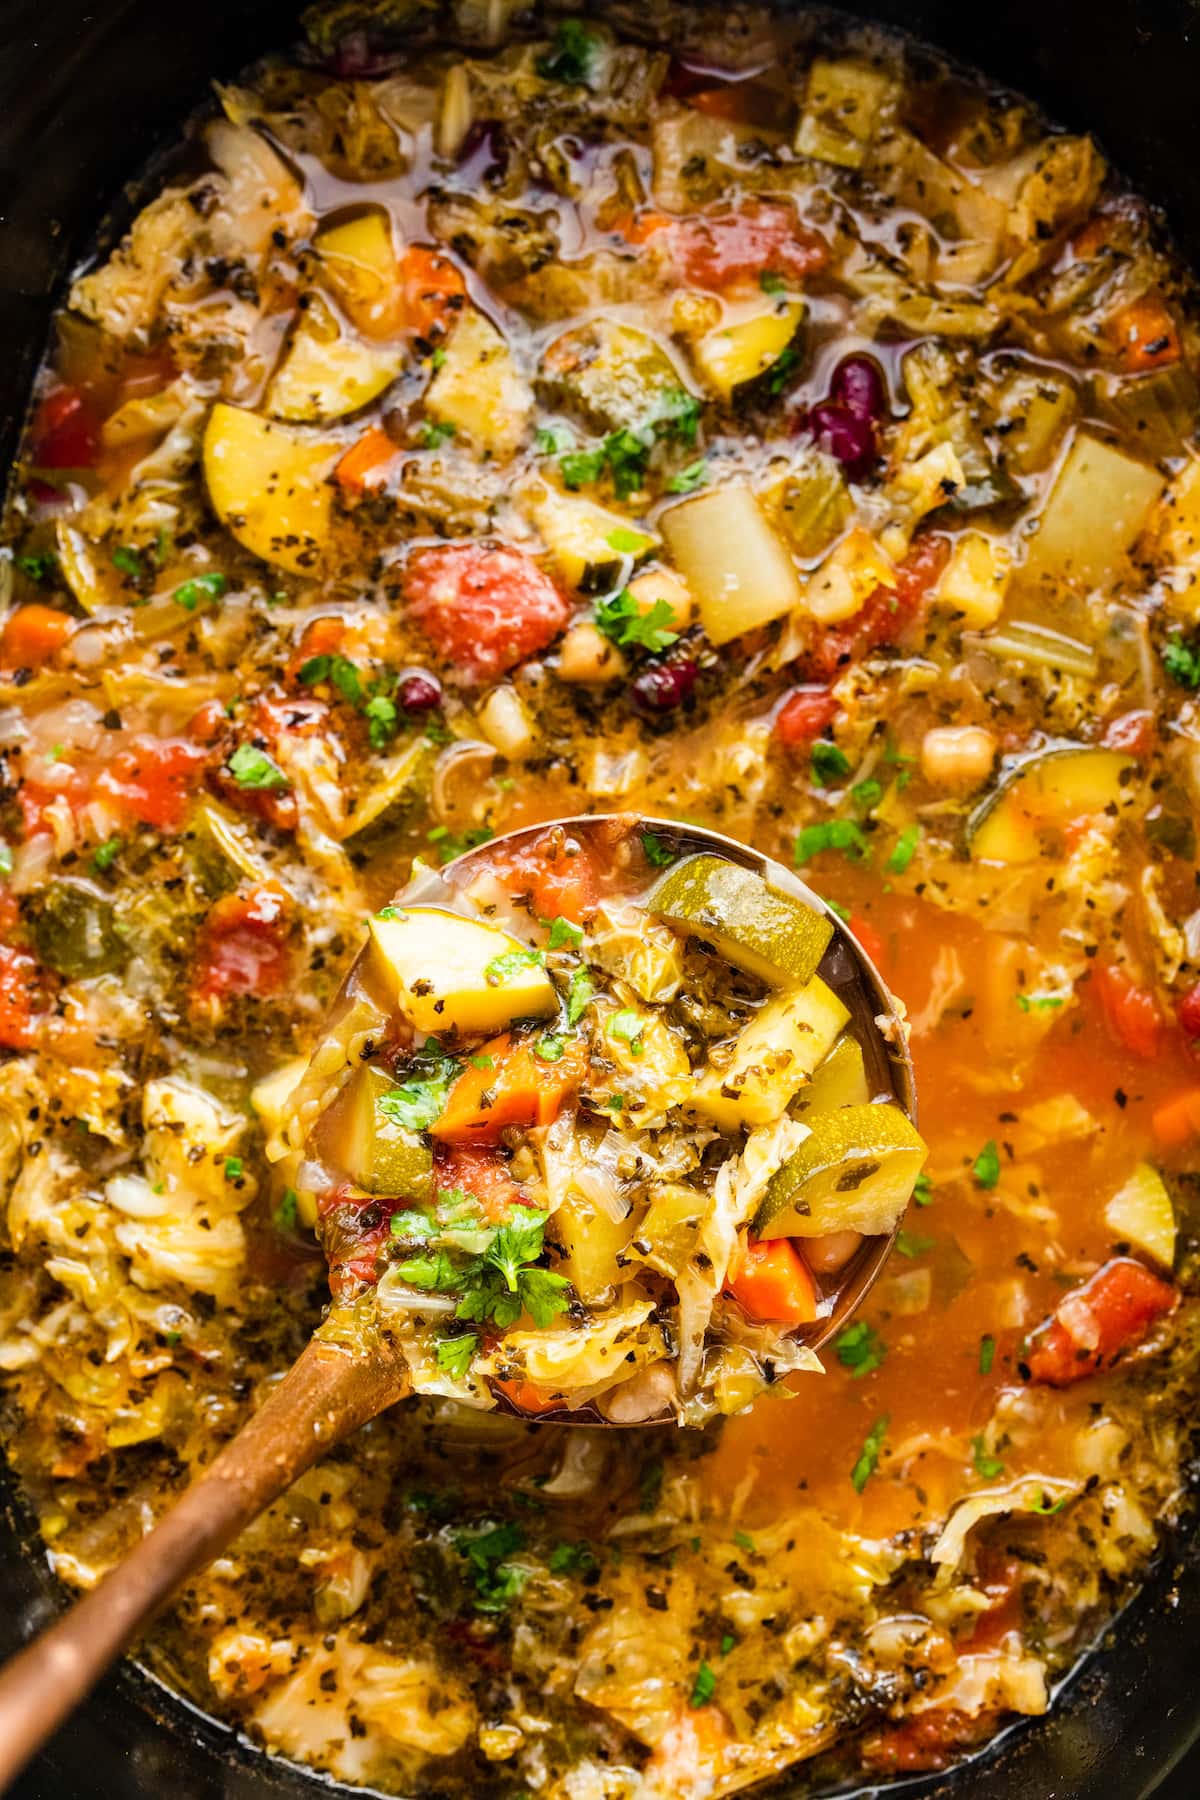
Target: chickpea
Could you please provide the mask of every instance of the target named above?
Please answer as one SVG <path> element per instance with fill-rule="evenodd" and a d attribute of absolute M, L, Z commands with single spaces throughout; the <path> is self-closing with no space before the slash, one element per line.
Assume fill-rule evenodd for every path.
<path fill-rule="evenodd" d="M 683 632 L 692 622 L 695 615 L 695 604 L 692 594 L 681 578 L 669 569 L 658 567 L 640 574 L 628 584 L 628 591 L 636 603 L 641 614 L 648 614 L 658 602 L 666 603 L 672 615 L 672 629 Z"/>
<path fill-rule="evenodd" d="M 970 789 L 981 785 L 990 774 L 996 753 L 996 740 L 992 732 L 980 726 L 933 727 L 925 733 L 921 749 L 921 766 L 926 778 L 935 785 L 943 788 Z"/>
<path fill-rule="evenodd" d="M 586 620 L 573 625 L 564 636 L 559 652 L 558 672 L 562 680 L 583 685 L 604 685 L 627 674 L 626 661 L 619 649 L 606 638 L 592 622 Z"/>

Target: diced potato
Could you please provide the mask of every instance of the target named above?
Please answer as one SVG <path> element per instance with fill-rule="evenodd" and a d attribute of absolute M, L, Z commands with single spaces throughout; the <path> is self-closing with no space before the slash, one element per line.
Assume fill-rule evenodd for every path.
<path fill-rule="evenodd" d="M 288 1103 L 308 1067 L 309 1057 L 301 1056 L 292 1059 L 259 1080 L 251 1091 L 251 1104 L 262 1121 L 266 1135 L 266 1155 L 271 1162 L 280 1161 L 290 1153 L 291 1147 L 286 1140 L 285 1129 L 288 1119 Z"/>
<path fill-rule="evenodd" d="M 596 319 L 570 330 L 552 342 L 543 357 L 537 383 L 553 399 L 576 408 L 597 431 L 612 432 L 626 427 L 635 429 L 660 416 L 665 395 L 684 390 L 684 384 L 668 354 L 645 332 L 612 320 Z"/>
<path fill-rule="evenodd" d="M 892 1103 L 846 1106 L 824 1114 L 810 1113 L 805 1121 L 811 1134 L 772 1178 L 753 1221 L 753 1231 L 761 1238 L 820 1236 L 846 1230 L 872 1235 L 890 1232 L 905 1209 L 927 1154 L 927 1147 L 902 1110 Z"/>
<path fill-rule="evenodd" d="M 671 612 L 671 629 L 681 632 L 687 629 L 695 619 L 696 607 L 692 594 L 680 577 L 669 569 L 657 567 L 646 571 L 630 581 L 626 590 L 643 616 L 651 612 L 656 605 L 665 605 Z"/>
<path fill-rule="evenodd" d="M 792 344 L 803 321 L 805 309 L 802 301 L 795 300 L 761 309 L 752 317 L 711 331 L 693 345 L 692 354 L 698 370 L 710 387 L 725 401 L 733 399 L 736 393 L 766 374 Z"/>
<path fill-rule="evenodd" d="M 581 620 L 569 628 L 558 647 L 557 670 L 560 680 L 584 686 L 603 686 L 628 674 L 628 664 L 620 649 L 589 620 Z"/>
<path fill-rule="evenodd" d="M 325 274 L 355 325 L 367 335 L 378 338 L 393 335 L 401 323 L 397 299 L 400 289 L 399 267 L 387 214 L 379 209 L 373 209 L 350 221 L 318 232 L 313 242 Z"/>
<path fill-rule="evenodd" d="M 522 760 L 531 755 L 538 743 L 538 734 L 533 720 L 515 687 L 510 684 L 501 684 L 489 693 L 477 710 L 477 719 L 484 736 L 504 757 L 514 761 Z"/>
<path fill-rule="evenodd" d="M 801 154 L 845 168 L 862 168 L 892 84 L 889 75 L 860 61 L 817 58 L 811 67 L 805 104 L 796 139 L 796 148 Z"/>
<path fill-rule="evenodd" d="M 970 629 L 983 629 L 996 623 L 1002 611 L 1011 575 L 1011 552 L 1005 542 L 977 531 L 969 531 L 959 538 L 934 593 L 934 604 Z"/>
<path fill-rule="evenodd" d="M 1154 505 L 1163 492 L 1164 483 L 1156 470 L 1086 432 L 1078 431 L 1041 514 L 1039 529 L 1032 539 L 1020 578 L 1024 585 L 1049 579 L 1088 589 L 1111 579 L 1142 533 Z"/>
<path fill-rule="evenodd" d="M 802 599 L 796 570 L 778 535 L 768 522 L 754 493 L 741 483 L 719 487 L 669 508 L 661 518 L 661 529 L 673 559 L 696 599 L 703 628 L 713 644 L 723 644 L 794 609 Z"/>
<path fill-rule="evenodd" d="M 628 558 L 646 556 L 660 541 L 654 532 L 632 525 L 627 518 L 580 495 L 568 494 L 544 487 L 528 499 L 529 514 L 550 551 L 561 576 L 571 586 L 582 592 L 597 593 L 609 588 Z"/>
<path fill-rule="evenodd" d="M 203 440 L 203 466 L 210 499 L 219 519 L 246 548 L 265 561 L 302 575 L 315 571 L 329 533 L 332 492 L 327 480 L 343 448 L 339 443 L 221 402 L 213 407 Z"/>
<path fill-rule="evenodd" d="M 857 614 L 870 596 L 880 586 L 893 588 L 897 580 L 894 566 L 878 547 L 867 530 L 860 526 L 850 532 L 809 578 L 805 586 L 804 609 L 822 624 L 838 623 Z"/>
<path fill-rule="evenodd" d="M 627 1248 L 633 1235 L 633 1222 L 629 1217 L 616 1221 L 575 1190 L 554 1212 L 548 1235 L 563 1252 L 562 1259 L 555 1262 L 555 1270 L 572 1282 L 586 1306 L 602 1305 L 622 1277 L 622 1270 L 617 1260 Z"/>
<path fill-rule="evenodd" d="M 781 1116 L 800 1088 L 824 1059 L 849 1017 L 846 1007 L 818 976 L 802 988 L 771 997 L 737 1039 L 730 1062 L 702 1074 L 691 1096 L 690 1105 L 725 1130 L 736 1130 L 739 1126 L 769 1124 Z"/>
<path fill-rule="evenodd" d="M 1147 1162 L 1139 1162 L 1130 1177 L 1105 1205 L 1104 1221 L 1115 1241 L 1127 1243 L 1133 1248 L 1142 1250 L 1168 1271 L 1173 1267 L 1176 1243 L 1176 1223 L 1173 1204 L 1161 1174 Z"/>
<path fill-rule="evenodd" d="M 373 918 L 369 926 L 376 959 L 394 990 L 398 1008 L 415 1028 L 432 1034 L 453 1030 L 466 1034 L 498 1033 L 518 1017 L 543 1017 L 557 1010 L 557 996 L 549 977 L 532 952 L 511 935 L 491 925 L 433 908 L 411 908 L 387 918 Z"/>
<path fill-rule="evenodd" d="M 1074 386 L 1065 378 L 1040 370 L 1018 375 L 1006 388 L 1000 410 L 1000 421 L 1004 428 L 1003 457 L 1005 467 L 1012 472 L 1023 475 L 1038 472 L 1048 466 L 1066 430 L 1078 413 L 1078 401 Z"/>
<path fill-rule="evenodd" d="M 267 410 L 276 418 L 317 423 L 359 410 L 383 392 L 398 375 L 404 356 L 399 348 L 356 342 L 341 331 L 330 309 L 316 297 L 301 317 L 283 361 L 268 389 Z"/>
<path fill-rule="evenodd" d="M 505 460 L 515 452 L 524 436 L 532 406 L 532 395 L 517 369 L 508 346 L 496 327 L 479 311 L 462 313 L 444 350 L 444 359 L 427 391 L 424 404 L 431 418 L 453 426 L 456 431 L 489 454 Z"/>

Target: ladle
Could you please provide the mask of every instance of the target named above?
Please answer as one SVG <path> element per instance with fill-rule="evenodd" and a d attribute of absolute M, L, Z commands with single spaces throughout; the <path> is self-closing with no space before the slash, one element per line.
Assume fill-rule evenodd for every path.
<path fill-rule="evenodd" d="M 385 1340 L 361 1354 L 314 1339 L 256 1412 L 160 1521 L 105 1578 L 0 1673 L 0 1788 L 5 1788 L 29 1758 L 80 1701 L 180 1584 L 212 1560 L 258 1515 L 331 1448 L 410 1393 L 411 1381 L 403 1359 Z M 746 845 L 704 828 L 626 814 L 612 816 L 614 824 L 654 833 L 677 856 L 708 850 L 747 867 L 830 918 L 835 928 L 819 972 L 847 1004 L 862 1048 L 872 1092 L 891 1093 L 915 1123 L 915 1085 L 899 1008 L 870 959 L 839 916 L 789 870 Z M 842 1329 L 872 1285 L 891 1249 L 893 1236 L 867 1239 L 841 1285 L 833 1308 L 806 1337 L 815 1348 Z M 592 815 L 524 827 L 460 857 L 442 872 L 452 883 L 501 846 L 535 840 L 556 825 L 569 832 L 602 819 Z M 571 1415 L 559 1415 L 546 1423 L 572 1423 Z"/>

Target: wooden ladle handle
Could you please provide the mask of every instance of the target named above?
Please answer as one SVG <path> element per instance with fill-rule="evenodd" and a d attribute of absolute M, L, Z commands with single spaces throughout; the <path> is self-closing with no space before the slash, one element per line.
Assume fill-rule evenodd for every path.
<path fill-rule="evenodd" d="M 403 1363 L 384 1350 L 357 1356 L 314 1340 L 260 1408 L 178 1502 L 117 1567 L 43 1635 L 9 1662 L 0 1677 L 0 1790 L 4 1790 L 34 1752 L 73 1709 L 182 1581 L 213 1559 L 254 1518 L 333 1445 L 408 1392 L 409 1382 Z"/>

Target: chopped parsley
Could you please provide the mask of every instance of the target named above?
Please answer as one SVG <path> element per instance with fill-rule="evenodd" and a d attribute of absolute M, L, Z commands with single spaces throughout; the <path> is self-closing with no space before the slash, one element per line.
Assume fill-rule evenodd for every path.
<path fill-rule="evenodd" d="M 973 1161 L 971 1171 L 975 1183 L 984 1190 L 993 1190 L 997 1185 L 1000 1177 L 1001 1167 L 998 1149 L 994 1140 L 989 1140 Z"/>
<path fill-rule="evenodd" d="M 910 1259 L 915 1259 L 934 1247 L 936 1240 L 932 1237 L 927 1237 L 901 1230 L 897 1235 L 895 1247 L 900 1254 Z"/>
<path fill-rule="evenodd" d="M 736 1638 L 731 1634 L 727 1633 L 722 1636 L 719 1646 L 719 1654 L 724 1657 L 728 1655 L 736 1645 Z"/>
<path fill-rule="evenodd" d="M 1161 653 L 1162 664 L 1169 677 L 1178 684 L 1191 690 L 1200 689 L 1200 652 L 1180 636 L 1171 636 L 1163 645 Z"/>
<path fill-rule="evenodd" d="M 298 1222 L 298 1196 L 295 1189 L 288 1186 L 285 1190 L 279 1205 L 275 1210 L 274 1221 L 278 1229 L 295 1230 Z"/>
<path fill-rule="evenodd" d="M 875 778 L 868 778 L 856 784 L 849 790 L 852 801 L 864 813 L 870 813 L 883 797 L 883 785 Z"/>
<path fill-rule="evenodd" d="M 502 952 L 486 965 L 484 972 L 485 980 L 490 987 L 499 987 L 525 970 L 542 966 L 545 960 L 544 953 L 536 948 Z"/>
<path fill-rule="evenodd" d="M 244 1164 L 242 1158 L 235 1156 L 227 1156 L 224 1160 L 224 1178 L 230 1182 L 236 1182 L 242 1180 L 244 1173 Z"/>
<path fill-rule="evenodd" d="M 189 579 L 175 589 L 173 597 L 176 603 L 189 612 L 195 612 L 201 604 L 221 599 L 228 586 L 226 575 L 219 572 L 210 572 Z"/>
<path fill-rule="evenodd" d="M 594 616 L 597 629 L 620 647 L 636 646 L 644 648 L 653 654 L 659 654 L 677 641 L 680 634 L 673 628 L 675 615 L 669 603 L 658 599 L 644 613 L 633 594 L 626 588 L 597 603 Z"/>
<path fill-rule="evenodd" d="M 768 270 L 760 272 L 759 283 L 761 291 L 770 296 L 776 296 L 785 292 L 787 287 L 785 279 L 780 275 L 774 272 Z"/>
<path fill-rule="evenodd" d="M 50 580 L 57 570 L 59 560 L 53 551 L 36 553 L 26 553 L 15 558 L 15 567 L 28 579 L 38 584 L 43 584 Z"/>
<path fill-rule="evenodd" d="M 841 1364 L 851 1371 L 854 1379 L 860 1379 L 881 1367 L 886 1355 L 886 1346 L 875 1330 L 865 1320 L 858 1320 L 841 1332 L 834 1342 L 834 1349 Z"/>
<path fill-rule="evenodd" d="M 368 725 L 368 734 L 372 749 L 383 750 L 395 734 L 399 716 L 395 700 L 386 694 L 378 693 L 371 697 L 363 708 L 363 713 Z"/>
<path fill-rule="evenodd" d="M 755 1554 L 755 1545 L 753 1540 L 745 1531 L 737 1530 L 732 1535 L 732 1540 L 735 1546 L 747 1554 L 751 1555 Z"/>
<path fill-rule="evenodd" d="M 235 749 L 226 766 L 239 787 L 250 790 L 273 791 L 287 788 L 290 784 L 288 777 L 273 759 L 264 751 L 250 743 L 242 743 Z"/>
<path fill-rule="evenodd" d="M 698 1708 L 706 1705 L 712 1700 L 716 1687 L 715 1674 L 706 1660 L 702 1660 L 696 1672 L 690 1702 L 691 1708 Z"/>
<path fill-rule="evenodd" d="M 899 874 L 904 873 L 911 863 L 921 836 L 921 826 L 914 824 L 907 827 L 900 835 L 887 860 L 886 868 L 889 872 Z"/>
<path fill-rule="evenodd" d="M 107 839 L 94 850 L 91 859 L 93 869 L 98 873 L 105 874 L 111 869 L 123 846 L 123 839 L 119 836 L 113 836 Z"/>
<path fill-rule="evenodd" d="M 1061 1496 L 1058 1500 L 1051 1502 L 1044 1492 L 1039 1500 L 1026 1504 L 1025 1510 L 1045 1516 L 1051 1516 L 1061 1511 L 1069 1502 L 1073 1496 L 1069 1494 Z"/>
<path fill-rule="evenodd" d="M 978 1434 L 972 1440 L 972 1451 L 974 1470 L 985 1480 L 996 1479 L 1004 1473 L 1005 1467 L 1004 1462 L 987 1451 L 983 1434 Z"/>
<path fill-rule="evenodd" d="M 535 448 L 538 454 L 543 456 L 560 455 L 574 447 L 574 437 L 568 427 L 561 425 L 548 427 L 539 427 L 535 434 Z"/>
<path fill-rule="evenodd" d="M 641 837 L 641 846 L 647 861 L 653 868 L 663 868 L 671 865 L 676 859 L 676 853 L 666 845 L 658 835 L 650 832 L 642 832 Z"/>
<path fill-rule="evenodd" d="M 810 754 L 812 777 L 816 785 L 827 786 L 848 773 L 851 766 L 848 758 L 838 745 L 827 739 L 818 739 L 812 744 Z"/>
<path fill-rule="evenodd" d="M 562 1037 L 554 1034 L 545 1034 L 534 1043 L 534 1054 L 539 1060 L 550 1063 L 556 1062 L 563 1057 L 565 1049 L 565 1042 Z"/>
<path fill-rule="evenodd" d="M 918 1206 L 927 1206 L 931 1204 L 933 1199 L 933 1183 L 928 1174 L 922 1173 L 917 1177 L 913 1190 L 912 1199 Z"/>
<path fill-rule="evenodd" d="M 595 1572 L 600 1567 L 590 1544 L 585 1539 L 574 1543 L 562 1542 L 555 1544 L 548 1561 L 549 1572 L 556 1574 L 578 1573 L 585 1575 Z"/>
<path fill-rule="evenodd" d="M 576 949 L 580 945 L 583 935 L 582 928 L 560 915 L 551 922 L 548 944 L 549 951 L 563 949 Z"/>
<path fill-rule="evenodd" d="M 981 1374 L 986 1375 L 991 1373 L 993 1367 L 996 1347 L 996 1340 L 992 1334 L 986 1334 L 980 1339 L 979 1362 L 979 1370 Z"/>
<path fill-rule="evenodd" d="M 414 1072 L 409 1078 L 378 1098 L 376 1107 L 384 1118 L 406 1130 L 419 1132 L 428 1129 L 444 1110 L 450 1087 L 458 1073 L 458 1065 L 453 1058 L 436 1055 L 417 1059 L 413 1066 Z"/>
<path fill-rule="evenodd" d="M 474 1604 L 477 1611 L 488 1613 L 502 1612 L 522 1592 L 530 1571 L 510 1561 L 510 1557 L 525 1547 L 525 1534 L 518 1524 L 510 1522 L 474 1533 L 462 1533 L 454 1538 L 454 1547 L 467 1562 L 474 1589 Z"/>
<path fill-rule="evenodd" d="M 435 847 L 441 863 L 447 864 L 468 851 L 490 841 L 494 834 L 488 827 L 473 827 L 460 834 L 453 833 L 447 826 L 439 825 L 432 828 L 427 834 L 429 843 Z"/>
<path fill-rule="evenodd" d="M 862 1448 L 851 1472 L 851 1481 L 856 1493 L 862 1493 L 867 1483 L 876 1470 L 890 1420 L 889 1415 L 883 1415 L 874 1422 L 864 1441 Z"/>
<path fill-rule="evenodd" d="M 569 451 L 560 458 L 560 470 L 565 485 L 572 490 L 598 481 L 606 474 L 611 478 L 618 500 L 627 500 L 645 485 L 651 453 L 658 441 L 671 440 L 689 445 L 695 442 L 702 404 L 683 388 L 670 387 L 659 392 L 654 414 L 636 427 L 625 426 L 608 435 L 601 444 L 587 451 Z M 673 485 L 671 491 L 687 491 Z"/>
<path fill-rule="evenodd" d="M 591 86 L 602 41 L 578 18 L 568 18 L 559 23 L 548 55 L 537 58 L 535 66 L 539 77 L 568 85 Z"/>
<path fill-rule="evenodd" d="M 667 491 L 674 494 L 684 494 L 692 492 L 705 485 L 708 477 L 708 466 L 706 458 L 700 458 L 674 474 L 667 483 Z"/>
<path fill-rule="evenodd" d="M 568 989 L 567 1010 L 567 1019 L 569 1024 L 574 1025 L 580 1020 L 594 996 L 594 987 L 589 971 L 585 968 L 579 968 L 573 972 Z"/>
<path fill-rule="evenodd" d="M 121 573 L 131 579 L 139 579 L 143 573 L 141 557 L 136 548 L 130 545 L 118 545 L 111 553 L 112 564 Z"/>
<path fill-rule="evenodd" d="M 342 655 L 319 654 L 306 660 L 299 670 L 299 680 L 308 686 L 328 681 L 346 699 L 356 705 L 363 699 L 364 689 L 361 674 L 356 664 Z"/>
<path fill-rule="evenodd" d="M 1015 996 L 1018 1007 L 1024 1012 L 1055 1010 L 1063 1006 L 1065 1001 L 1063 996 L 1048 994 L 1039 994 L 1029 995 L 1019 991 Z"/>
<path fill-rule="evenodd" d="M 646 535 L 630 528 L 617 527 L 607 534 L 606 541 L 609 547 L 619 554 L 637 556 L 647 548 L 649 541 Z"/>
<path fill-rule="evenodd" d="M 438 1367 L 455 1379 L 461 1380 L 465 1378 L 478 1345 L 478 1335 L 472 1331 L 453 1335 L 448 1334 L 438 1337 L 436 1353 Z"/>
<path fill-rule="evenodd" d="M 435 449 L 456 436 L 456 426 L 448 421 L 422 420 L 418 427 L 418 435 L 423 448 Z"/>
<path fill-rule="evenodd" d="M 797 866 L 802 866 L 818 855 L 831 850 L 842 852 L 849 860 L 862 863 L 870 859 L 871 849 L 868 839 L 860 826 L 852 820 L 837 818 L 803 828 L 795 839 L 794 860 Z"/>
<path fill-rule="evenodd" d="M 633 1057 L 639 1057 L 643 1052 L 644 1047 L 643 1038 L 644 1022 L 640 1014 L 633 1008 L 622 1008 L 610 1017 L 607 1029 L 609 1037 L 627 1044 Z"/>

